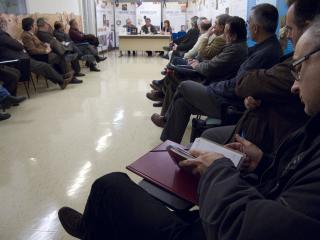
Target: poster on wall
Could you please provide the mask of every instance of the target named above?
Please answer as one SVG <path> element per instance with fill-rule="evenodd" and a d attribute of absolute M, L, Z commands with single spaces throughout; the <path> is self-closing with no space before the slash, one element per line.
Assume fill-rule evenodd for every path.
<path fill-rule="evenodd" d="M 151 24 L 155 26 L 158 31 L 160 31 L 161 21 L 161 3 L 159 2 L 139 2 L 136 7 L 136 25 L 138 29 L 138 32 L 140 32 L 141 28 L 145 23 L 145 18 L 150 18 L 151 20 Z"/>
<path fill-rule="evenodd" d="M 245 20 L 247 20 L 247 12 L 248 0 L 233 0 L 229 2 L 229 14 L 233 16 L 238 16 L 244 19 Z"/>
<path fill-rule="evenodd" d="M 268 3 L 273 5 L 276 6 L 277 6 L 277 0 L 256 0 L 256 5 L 264 3 Z"/>
<path fill-rule="evenodd" d="M 27 14 L 26 0 L 0 0 L 0 13 L 13 14 L 21 15 L 23 14 Z"/>
<path fill-rule="evenodd" d="M 115 47 L 114 26 L 114 18 L 113 3 L 106 1 L 102 1 L 96 0 L 96 12 L 97 32 L 97 36 L 101 45 L 102 45 L 102 49 L 105 50 L 110 49 Z"/>
<path fill-rule="evenodd" d="M 124 3 L 126 2 L 116 3 L 115 5 L 115 25 L 116 43 L 116 47 L 118 47 L 119 43 L 119 35 L 126 30 L 124 27 L 125 24 L 126 26 L 126 20 L 129 19 L 131 20 L 133 25 L 136 25 L 136 6 L 135 2 L 130 2 Z"/>
<path fill-rule="evenodd" d="M 165 4 L 163 8 L 163 20 L 169 20 L 172 28 L 172 31 L 175 32 L 184 31 L 186 28 L 186 4 L 181 4 L 177 2 L 169 2 Z"/>

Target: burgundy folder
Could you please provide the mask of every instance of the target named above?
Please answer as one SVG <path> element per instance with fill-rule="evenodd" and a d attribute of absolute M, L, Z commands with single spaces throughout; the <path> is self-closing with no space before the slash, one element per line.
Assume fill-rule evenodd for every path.
<path fill-rule="evenodd" d="M 167 146 L 172 145 L 184 147 L 176 143 L 170 141 L 166 141 L 137 160 L 133 163 L 128 166 L 127 165 L 127 169 L 133 172 L 142 177 L 146 180 L 176 195 L 181 198 L 190 202 L 194 204 L 198 204 L 197 193 L 197 187 L 199 178 L 191 174 L 180 169 L 175 162 L 171 158 L 166 149 Z"/>

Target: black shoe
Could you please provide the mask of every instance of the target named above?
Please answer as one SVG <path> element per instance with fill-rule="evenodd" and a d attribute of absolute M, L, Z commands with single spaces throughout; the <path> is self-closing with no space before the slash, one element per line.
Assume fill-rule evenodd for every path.
<path fill-rule="evenodd" d="M 78 73 L 77 73 L 73 76 L 78 77 L 82 77 L 86 76 L 86 75 L 80 72 Z"/>
<path fill-rule="evenodd" d="M 0 113 L 0 121 L 2 121 L 10 118 L 12 116 L 8 113 Z"/>
<path fill-rule="evenodd" d="M 97 68 L 96 65 L 92 65 L 91 67 L 90 65 L 90 71 L 95 72 L 100 72 L 100 69 Z"/>
<path fill-rule="evenodd" d="M 164 81 L 163 79 L 159 80 L 154 80 L 153 79 L 152 84 L 160 88 L 162 88 Z"/>
<path fill-rule="evenodd" d="M 131 52 L 129 51 L 127 53 L 129 57 L 131 54 Z"/>
<path fill-rule="evenodd" d="M 107 57 L 104 57 L 96 56 L 96 61 L 99 62 L 103 61 L 107 59 Z"/>
<path fill-rule="evenodd" d="M 161 100 L 160 102 L 154 103 L 153 102 L 153 107 L 162 107 L 163 106 L 163 102 Z"/>
<path fill-rule="evenodd" d="M 83 238 L 84 234 L 82 229 L 81 228 L 81 223 L 83 215 L 80 213 L 68 207 L 64 207 L 60 209 L 59 208 L 58 215 L 59 219 L 63 227 L 67 233 L 76 238 L 81 239 Z"/>
<path fill-rule="evenodd" d="M 134 50 L 133 52 L 133 56 L 136 56 L 136 52 Z"/>
<path fill-rule="evenodd" d="M 79 84 L 83 83 L 83 81 L 76 78 L 73 78 L 70 82 L 70 84 Z"/>
<path fill-rule="evenodd" d="M 9 107 L 12 106 L 18 106 L 19 104 L 20 103 L 26 100 L 26 97 L 22 97 L 22 96 L 19 97 L 11 96 L 12 95 L 8 96 L 1 102 L 1 106 L 2 105 L 4 109 Z"/>

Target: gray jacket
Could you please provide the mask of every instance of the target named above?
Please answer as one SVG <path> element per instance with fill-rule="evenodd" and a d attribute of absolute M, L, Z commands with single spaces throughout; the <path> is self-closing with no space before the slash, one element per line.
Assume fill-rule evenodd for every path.
<path fill-rule="evenodd" d="M 220 80 L 235 76 L 240 66 L 246 59 L 248 54 L 248 50 L 247 45 L 245 41 L 241 42 L 235 43 L 225 45 L 220 54 L 217 55 L 210 60 L 206 60 L 200 63 L 195 69 L 198 72 L 207 78 L 207 82 L 216 82 Z"/>

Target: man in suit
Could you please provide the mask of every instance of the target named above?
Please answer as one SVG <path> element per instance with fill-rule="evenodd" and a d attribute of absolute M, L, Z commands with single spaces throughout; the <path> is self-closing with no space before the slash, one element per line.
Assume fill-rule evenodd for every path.
<path fill-rule="evenodd" d="M 145 34 L 157 34 L 157 31 L 154 25 L 151 24 L 151 19 L 149 18 L 145 18 L 145 26 L 144 24 L 141 28 L 141 32 L 143 32 Z M 147 51 L 148 56 L 152 56 L 152 51 Z"/>
<path fill-rule="evenodd" d="M 86 65 L 90 68 L 90 71 L 96 72 L 100 72 L 100 71 L 97 67 L 96 61 L 99 57 L 97 50 L 92 46 L 89 44 L 77 44 L 72 41 L 70 37 L 66 32 L 65 34 L 64 28 L 62 22 L 56 21 L 54 24 L 54 29 L 53 34 L 56 39 L 62 43 L 71 45 L 75 53 L 76 52 L 77 52 L 81 60 L 82 60 L 86 61 Z"/>
<path fill-rule="evenodd" d="M 44 18 L 38 18 L 37 21 L 37 30 L 36 35 L 39 39 L 41 42 L 49 44 L 53 52 L 64 58 L 69 62 L 70 61 L 72 68 L 75 72 L 75 77 L 80 77 L 85 76 L 85 75 L 81 73 L 81 69 L 78 58 L 79 58 L 78 54 L 74 52 L 72 46 L 70 45 L 64 45 L 54 37 L 52 28 L 49 23 L 46 22 Z M 82 80 L 74 79 L 71 81 L 74 83 L 82 83 Z"/>
<path fill-rule="evenodd" d="M 0 17 L 0 60 L 4 61 L 7 60 L 12 60 L 16 59 L 24 61 L 27 63 L 30 63 L 30 71 L 43 76 L 51 81 L 56 84 L 59 84 L 61 88 L 65 88 L 72 78 L 71 73 L 66 74 L 65 77 L 59 73 L 49 64 L 45 62 L 35 60 L 35 59 L 31 58 L 29 54 L 24 50 L 24 46 L 18 41 L 14 39 L 6 32 L 7 28 L 7 22 L 5 18 Z M 20 68 L 21 75 L 26 74 Z"/>
<path fill-rule="evenodd" d="M 86 34 L 82 32 L 79 30 L 79 26 L 76 20 L 74 19 L 73 19 L 69 21 L 70 28 L 69 31 L 69 35 L 73 42 L 77 43 L 75 44 L 82 43 L 88 43 L 93 46 L 91 47 L 97 48 L 95 47 L 99 46 L 99 41 L 97 37 L 91 34 Z M 94 54 L 95 58 L 96 56 L 96 61 L 99 62 L 106 60 L 106 57 L 101 57 L 97 55 L 99 54 Z"/>

